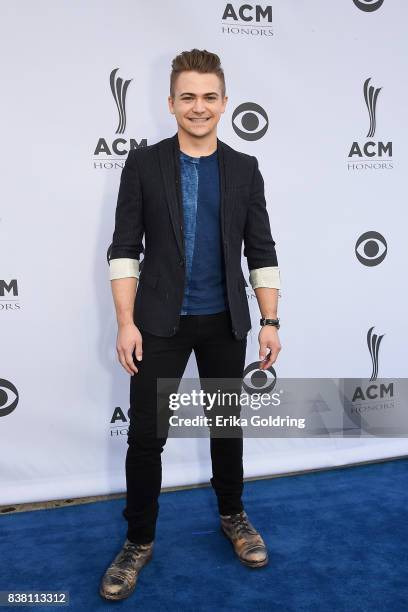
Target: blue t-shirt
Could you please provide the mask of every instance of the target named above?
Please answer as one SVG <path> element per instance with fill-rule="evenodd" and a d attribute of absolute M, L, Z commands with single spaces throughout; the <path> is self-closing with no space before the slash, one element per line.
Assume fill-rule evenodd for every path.
<path fill-rule="evenodd" d="M 184 231 L 186 262 L 186 284 L 182 307 L 181 314 L 210 314 L 224 311 L 228 309 L 220 219 L 220 190 L 218 157 L 217 149 L 212 155 L 199 157 L 192 157 L 180 151 L 180 165 L 184 223 Z"/>

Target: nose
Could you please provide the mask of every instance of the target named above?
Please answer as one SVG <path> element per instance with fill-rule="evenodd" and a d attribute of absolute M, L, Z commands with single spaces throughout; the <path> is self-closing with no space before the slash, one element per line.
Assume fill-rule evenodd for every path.
<path fill-rule="evenodd" d="M 196 97 L 193 107 L 194 112 L 199 113 L 201 113 L 205 111 L 205 106 L 202 100 Z"/>

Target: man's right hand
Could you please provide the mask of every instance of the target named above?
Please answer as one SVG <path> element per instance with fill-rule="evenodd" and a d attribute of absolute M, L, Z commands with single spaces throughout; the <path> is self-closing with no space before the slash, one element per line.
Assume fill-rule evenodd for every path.
<path fill-rule="evenodd" d="M 118 326 L 118 331 L 116 347 L 119 361 L 126 371 L 133 376 L 134 373 L 138 373 L 138 369 L 135 364 L 133 358 L 133 352 L 135 351 L 137 361 L 142 361 L 142 336 L 139 330 L 133 322 L 132 322 Z"/>

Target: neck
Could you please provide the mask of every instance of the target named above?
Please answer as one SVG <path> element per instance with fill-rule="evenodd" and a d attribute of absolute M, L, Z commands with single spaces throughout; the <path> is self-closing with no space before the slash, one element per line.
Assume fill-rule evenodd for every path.
<path fill-rule="evenodd" d="M 184 153 L 193 157 L 207 156 L 213 154 L 217 149 L 217 134 L 215 130 L 207 135 L 200 138 L 193 137 L 184 130 L 179 128 L 177 133 L 180 150 Z"/>

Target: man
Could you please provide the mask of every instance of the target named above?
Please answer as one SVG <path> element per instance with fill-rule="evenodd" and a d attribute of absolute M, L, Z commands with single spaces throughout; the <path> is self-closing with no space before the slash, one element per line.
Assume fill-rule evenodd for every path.
<path fill-rule="evenodd" d="M 130 375 L 130 416 L 126 462 L 127 499 L 123 515 L 129 521 L 126 541 L 101 580 L 100 593 L 105 599 L 124 599 L 133 591 L 139 572 L 152 556 L 161 485 L 161 454 L 167 438 L 157 436 L 157 378 L 181 380 L 192 349 L 195 353 L 200 379 L 225 377 L 243 380 L 247 337 L 251 322 L 241 267 L 242 241 L 250 272 L 250 282 L 255 292 L 263 319 L 259 336 L 261 368 L 266 369 L 274 363 L 281 348 L 278 336 L 277 302 L 280 285 L 278 264 L 265 203 L 263 181 L 256 158 L 236 151 L 217 138 L 217 125 L 226 108 L 225 81 L 219 57 L 211 52 L 194 49 L 173 59 L 170 81 L 169 109 L 178 122 L 177 134 L 150 146 L 130 151 L 122 172 L 115 218 L 115 228 L 108 255 L 111 285 L 118 323 L 117 350 L 120 363 Z M 229 538 L 240 561 L 250 567 L 260 567 L 269 562 L 265 542 L 249 521 L 241 500 L 243 488 L 242 436 L 228 438 L 212 437 L 210 443 L 213 476 L 210 481 L 216 493 L 222 531 Z M 139 266 L 141 252 L 145 257 Z"/>

